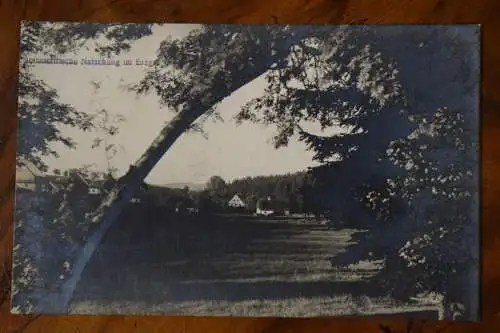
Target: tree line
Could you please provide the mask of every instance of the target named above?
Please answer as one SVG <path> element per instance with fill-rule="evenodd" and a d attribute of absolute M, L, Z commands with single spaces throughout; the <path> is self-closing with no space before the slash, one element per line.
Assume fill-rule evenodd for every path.
<path fill-rule="evenodd" d="M 207 183 L 204 190 L 192 190 L 188 187 L 180 188 L 173 188 L 154 186 L 150 186 L 148 190 L 147 202 L 154 203 L 173 210 L 180 207 L 195 207 L 205 212 L 214 211 L 227 211 L 232 209 L 227 203 L 236 195 L 243 201 L 246 207 L 242 211 L 255 212 L 259 200 L 271 197 L 274 209 L 287 210 L 291 213 L 319 213 L 321 208 L 316 203 L 316 197 L 314 193 L 314 182 L 309 171 L 302 171 L 278 175 L 254 176 L 240 178 L 227 182 L 221 176 L 212 176 Z"/>

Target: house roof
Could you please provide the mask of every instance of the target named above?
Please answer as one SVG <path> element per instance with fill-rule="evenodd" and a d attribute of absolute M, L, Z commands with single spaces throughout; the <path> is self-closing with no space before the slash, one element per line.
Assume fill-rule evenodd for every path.
<path fill-rule="evenodd" d="M 75 172 L 75 176 L 87 186 L 91 186 L 90 182 L 85 178 L 83 174 L 79 172 Z"/>
<path fill-rule="evenodd" d="M 43 172 L 31 162 L 27 160 L 22 160 L 20 163 L 23 167 L 27 169 L 32 175 L 38 177 L 43 176 Z"/>
<path fill-rule="evenodd" d="M 246 206 L 246 203 L 236 194 L 229 200 L 228 204 L 232 206 L 239 206 L 241 207 Z"/>
<path fill-rule="evenodd" d="M 44 175 L 43 178 L 48 180 L 51 184 L 52 183 L 57 186 L 64 186 L 68 183 L 68 179 L 66 177 L 54 175 Z"/>
<path fill-rule="evenodd" d="M 236 201 L 241 201 L 239 202 L 245 203 L 245 201 L 238 195 L 240 194 L 235 194 L 229 201 L 229 202 Z"/>
<path fill-rule="evenodd" d="M 104 183 L 105 182 L 98 181 L 94 181 L 87 179 L 85 175 L 82 173 L 78 171 L 76 171 L 75 173 L 74 171 L 74 176 L 78 179 L 84 184 L 88 187 L 102 187 Z"/>

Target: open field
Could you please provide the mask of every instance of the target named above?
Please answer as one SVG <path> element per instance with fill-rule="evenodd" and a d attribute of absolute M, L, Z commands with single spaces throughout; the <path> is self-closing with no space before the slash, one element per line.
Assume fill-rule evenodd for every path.
<path fill-rule="evenodd" d="M 419 311 L 418 316 L 435 317 L 434 308 L 421 305 L 398 305 L 374 289 L 366 287 L 365 280 L 378 269 L 374 264 L 367 263 L 343 269 L 331 267 L 328 258 L 341 251 L 349 243 L 352 230 L 334 231 L 319 223 L 308 222 L 298 219 L 253 217 L 241 215 L 227 215 L 183 220 L 149 211 L 126 214 L 127 219 L 114 226 L 97 251 L 86 269 L 78 286 L 71 307 L 71 313 L 163 314 L 257 316 L 318 316 L 382 314 L 411 311 Z"/>

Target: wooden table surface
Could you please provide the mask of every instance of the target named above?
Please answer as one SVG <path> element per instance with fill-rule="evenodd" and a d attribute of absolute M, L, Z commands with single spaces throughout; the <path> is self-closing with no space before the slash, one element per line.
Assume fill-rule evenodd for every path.
<path fill-rule="evenodd" d="M 135 22 L 148 21 L 214 23 L 333 23 L 376 24 L 399 23 L 481 23 L 483 32 L 482 115 L 482 214 L 482 256 L 483 264 L 482 287 L 482 304 L 483 320 L 479 323 L 448 323 L 438 322 L 416 323 L 411 332 L 500 332 L 500 205 L 495 204 L 500 197 L 500 23 L 497 16 L 500 12 L 500 1 L 496 0 L 350 0 L 245 0 L 171 0 L 167 1 L 149 0 L 0 0 L 0 231 L 0 332 L 92 332 L 184 332 L 188 333 L 201 332 L 346 332 L 359 333 L 382 332 L 380 324 L 388 325 L 392 332 L 406 332 L 407 323 L 401 320 L 373 319 L 265 319 L 107 316 L 43 316 L 37 317 L 15 316 L 9 314 L 9 302 L 10 258 L 12 242 L 13 194 L 15 184 L 16 102 L 19 20 L 74 20 Z"/>

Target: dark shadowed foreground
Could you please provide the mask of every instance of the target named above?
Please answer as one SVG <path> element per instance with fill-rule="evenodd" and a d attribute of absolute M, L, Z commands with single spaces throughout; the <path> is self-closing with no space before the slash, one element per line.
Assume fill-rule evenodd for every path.
<path fill-rule="evenodd" d="M 436 314 L 434 306 L 398 304 L 366 285 L 366 279 L 377 269 L 376 265 L 367 263 L 342 269 L 331 267 L 328 259 L 332 254 L 339 253 L 349 243 L 351 230 L 333 231 L 318 222 L 308 222 L 303 219 L 233 215 L 191 218 L 181 218 L 150 209 L 145 211 L 125 212 L 126 219 L 115 225 L 98 249 L 85 271 L 75 293 L 71 306 L 71 313 L 169 314 L 260 316 L 314 316 L 384 314 L 411 311 L 420 317 L 433 318 Z"/>

